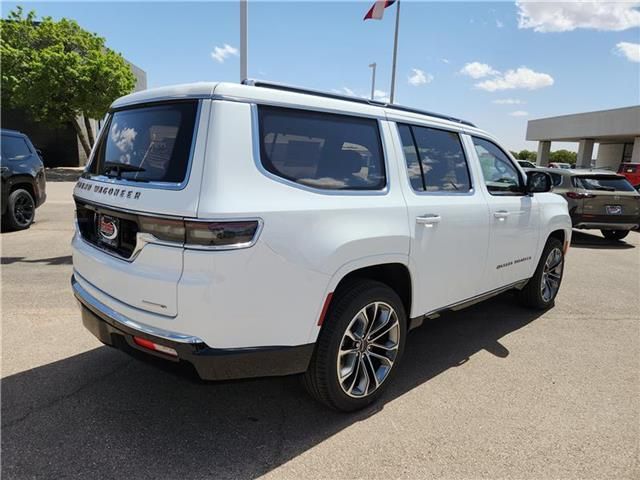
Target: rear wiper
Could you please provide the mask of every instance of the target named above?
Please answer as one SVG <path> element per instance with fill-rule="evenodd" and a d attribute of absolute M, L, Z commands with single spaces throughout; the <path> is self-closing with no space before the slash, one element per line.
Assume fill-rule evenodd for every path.
<path fill-rule="evenodd" d="M 105 162 L 105 170 L 103 173 L 107 176 L 112 177 L 118 179 L 122 179 L 122 172 L 142 172 L 146 170 L 142 167 L 125 164 L 118 162 Z M 107 172 L 113 172 L 111 171 L 115 171 L 116 175 L 111 175 Z"/>

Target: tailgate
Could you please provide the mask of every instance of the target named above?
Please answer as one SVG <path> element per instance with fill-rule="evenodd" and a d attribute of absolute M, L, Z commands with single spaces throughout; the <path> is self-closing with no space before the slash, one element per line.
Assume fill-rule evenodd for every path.
<path fill-rule="evenodd" d="M 174 231 L 174 224 L 197 215 L 211 100 L 191 100 L 156 103 L 152 105 L 130 106 L 110 113 L 102 130 L 88 167 L 74 189 L 76 207 L 77 229 L 73 244 L 73 260 L 75 272 L 97 289 L 114 298 L 133 307 L 171 317 L 177 315 L 177 287 L 183 268 L 183 238 Z"/>

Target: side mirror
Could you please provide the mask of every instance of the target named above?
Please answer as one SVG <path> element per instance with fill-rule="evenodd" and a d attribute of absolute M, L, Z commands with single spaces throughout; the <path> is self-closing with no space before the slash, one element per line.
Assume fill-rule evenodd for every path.
<path fill-rule="evenodd" d="M 552 179 L 550 175 L 546 172 L 538 171 L 528 171 L 527 174 L 526 193 L 528 194 L 548 192 L 552 190 Z"/>

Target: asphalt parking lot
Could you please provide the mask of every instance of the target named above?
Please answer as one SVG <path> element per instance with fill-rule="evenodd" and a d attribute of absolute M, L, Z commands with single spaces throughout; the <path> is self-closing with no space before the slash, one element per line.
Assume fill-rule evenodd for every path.
<path fill-rule="evenodd" d="M 37 212 L 37 221 L 29 231 L 2 234 L 2 478 L 222 478 L 245 479 L 263 476 L 270 478 L 494 478 L 640 479 L 640 234 L 633 232 L 622 243 L 610 244 L 597 233 L 575 233 L 556 307 L 542 314 L 521 309 L 509 294 L 429 322 L 411 334 L 398 376 L 380 404 L 352 416 L 326 410 L 307 396 L 295 377 L 203 384 L 143 364 L 102 345 L 83 329 L 70 288 L 73 205 L 71 201 L 72 182 L 49 183 L 47 203 Z"/>

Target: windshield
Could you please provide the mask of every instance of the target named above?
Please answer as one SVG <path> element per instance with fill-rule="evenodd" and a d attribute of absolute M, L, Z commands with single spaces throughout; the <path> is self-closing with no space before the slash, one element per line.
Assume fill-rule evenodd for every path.
<path fill-rule="evenodd" d="M 94 174 L 102 175 L 134 181 L 180 183 L 185 180 L 193 138 L 197 108 L 197 102 L 164 103 L 160 105 L 116 111 L 111 116 L 106 126 L 107 130 L 103 135 L 90 171 Z"/>
<path fill-rule="evenodd" d="M 574 177 L 575 186 L 583 188 L 587 190 L 612 191 L 616 191 L 631 192 L 635 191 L 632 185 L 624 178 L 616 176 L 582 176 L 578 177 Z"/>

